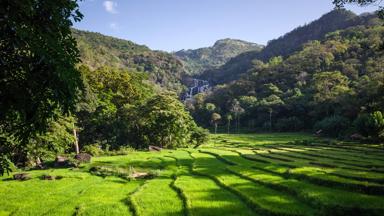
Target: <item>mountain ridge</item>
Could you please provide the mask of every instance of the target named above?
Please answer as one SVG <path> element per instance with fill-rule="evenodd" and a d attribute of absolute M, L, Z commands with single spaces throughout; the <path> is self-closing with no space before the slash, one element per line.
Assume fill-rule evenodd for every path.
<path fill-rule="evenodd" d="M 189 74 L 194 75 L 199 74 L 205 70 L 210 69 L 214 69 L 219 67 L 223 65 L 227 62 L 232 58 L 242 53 L 249 51 L 258 51 L 262 50 L 265 46 L 259 44 L 238 39 L 225 38 L 216 41 L 212 46 L 195 49 L 185 49 L 172 53 L 177 57 L 183 62 L 185 67 Z"/>
<path fill-rule="evenodd" d="M 374 15 L 370 15 L 364 14 L 359 16 L 348 10 L 342 9 L 333 10 L 325 14 L 319 18 L 306 25 L 300 26 L 280 37 L 269 41 L 266 47 L 259 52 L 254 52 L 252 51 L 243 53 L 233 58 L 219 68 L 207 70 L 197 77 L 208 80 L 216 84 L 224 83 L 235 80 L 241 76 L 239 75 L 246 73 L 252 66 L 254 60 L 268 61 L 272 57 L 280 56 L 285 57 L 297 51 L 306 43 L 313 40 L 323 40 L 327 34 L 336 31 L 359 25 L 366 25 Z"/>

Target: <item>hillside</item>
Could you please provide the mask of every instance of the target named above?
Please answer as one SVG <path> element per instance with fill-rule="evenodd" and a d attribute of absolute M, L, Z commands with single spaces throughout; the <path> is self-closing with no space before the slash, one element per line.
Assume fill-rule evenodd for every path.
<path fill-rule="evenodd" d="M 217 69 L 205 71 L 201 76 L 201 78 L 210 80 L 214 83 L 225 83 L 237 79 L 242 74 L 247 72 L 252 66 L 252 62 L 256 59 L 264 61 L 268 61 L 272 57 L 277 56 L 281 56 L 285 57 L 301 49 L 304 44 L 312 40 L 323 40 L 327 34 L 336 31 L 359 25 L 363 25 L 368 24 L 372 17 L 372 15 L 366 15 L 358 16 L 352 12 L 347 10 L 333 10 L 320 18 L 306 25 L 297 28 L 277 39 L 271 40 L 265 48 L 260 52 L 251 51 L 240 55 L 232 59 L 228 63 Z"/>
<path fill-rule="evenodd" d="M 362 123 L 372 113 L 384 107 L 384 76 L 383 65 L 384 59 L 383 44 L 384 26 L 377 20 L 377 26 L 357 26 L 328 34 L 324 40 L 320 41 L 315 40 L 305 44 L 302 49 L 285 58 L 279 57 L 272 58 L 267 64 L 257 59 L 253 61 L 253 66 L 237 80 L 230 83 L 217 86 L 208 94 L 199 98 L 195 105 L 198 109 L 191 109 L 196 120 L 201 124 L 209 125 L 208 117 L 203 116 L 205 104 L 210 103 L 223 117 L 239 109 L 242 116 L 240 121 L 245 126 L 262 130 L 295 131 L 314 128 L 329 136 L 342 137 L 349 137 L 353 132 L 378 139 L 377 135 L 370 135 L 367 131 L 369 126 Z M 376 20 L 371 20 L 372 25 Z"/>
<path fill-rule="evenodd" d="M 124 68 L 148 73 L 150 80 L 157 84 L 170 90 L 181 92 L 183 86 L 181 83 L 182 78 L 185 73 L 182 63 L 171 54 L 159 51 L 153 51 L 145 46 L 136 44 L 130 41 L 103 35 L 99 33 L 90 32 L 73 29 L 72 33 L 77 42 L 81 55 L 81 59 L 84 64 L 88 65 L 91 69 L 95 69 L 106 66 L 120 68 Z"/>
<path fill-rule="evenodd" d="M 219 67 L 223 65 L 232 58 L 242 53 L 250 51 L 258 52 L 263 49 L 263 45 L 252 43 L 240 40 L 230 39 L 223 39 L 217 41 L 213 46 L 209 47 L 192 50 L 181 50 L 173 54 L 183 61 L 185 67 L 189 74 L 199 74 L 206 70 L 210 69 L 214 69 Z"/>

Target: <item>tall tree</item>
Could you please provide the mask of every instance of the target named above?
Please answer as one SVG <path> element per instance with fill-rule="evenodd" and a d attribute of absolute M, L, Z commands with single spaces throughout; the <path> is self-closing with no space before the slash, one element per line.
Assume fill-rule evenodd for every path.
<path fill-rule="evenodd" d="M 55 116 L 55 110 L 59 108 L 66 113 L 74 107 L 78 88 L 81 84 L 80 74 L 75 66 L 79 61 L 79 53 L 75 41 L 72 37 L 70 28 L 74 21 L 80 21 L 83 16 L 78 9 L 77 0 L 50 1 L 46 0 L 31 0 L 17 1 L 7 0 L 1 2 L 0 25 L 0 66 L 2 71 L 0 75 L 0 125 L 5 128 L 13 126 L 11 132 L 21 139 L 26 139 L 33 133 L 37 131 L 43 131 L 47 128 L 50 118 Z"/>
<path fill-rule="evenodd" d="M 36 133 L 46 130 L 52 117 L 57 117 L 56 110 L 68 112 L 74 108 L 78 88 L 81 84 L 81 77 L 75 66 L 79 61 L 79 53 L 75 41 L 72 37 L 70 28 L 74 22 L 80 21 L 83 16 L 79 11 L 78 0 L 62 0 L 58 1 L 38 0 L 25 0 L 21 1 L 5 0 L 0 2 L 0 66 L 1 70 L 0 77 L 0 128 L 15 136 L 16 139 L 22 140 L 25 145 L 30 137 Z"/>
<path fill-rule="evenodd" d="M 380 4 L 382 4 L 382 0 L 333 0 L 333 4 L 337 5 L 335 6 L 339 8 L 345 7 L 343 6 L 346 4 L 357 4 L 361 6 L 365 6 L 372 5 L 372 4 L 379 7 L 377 12 L 380 18 L 384 19 L 384 7 Z"/>
<path fill-rule="evenodd" d="M 245 111 L 241 106 L 239 101 L 236 99 L 234 99 L 231 104 L 231 106 L 230 110 L 233 114 L 234 112 L 236 123 L 236 131 L 238 132 L 240 124 L 240 115 L 244 113 Z"/>
<path fill-rule="evenodd" d="M 229 134 L 230 133 L 230 129 L 231 121 L 233 120 L 233 116 L 229 113 L 227 115 L 226 113 L 225 119 L 226 117 L 227 125 L 227 133 Z"/>
<path fill-rule="evenodd" d="M 214 126 L 214 131 L 215 135 L 217 133 L 217 129 L 218 123 L 219 123 L 221 119 L 221 115 L 217 113 L 212 113 L 211 120 L 211 121 Z"/>

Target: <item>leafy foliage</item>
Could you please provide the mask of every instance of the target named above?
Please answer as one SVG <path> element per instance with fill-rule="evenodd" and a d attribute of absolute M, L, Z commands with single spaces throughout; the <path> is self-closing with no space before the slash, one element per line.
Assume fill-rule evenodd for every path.
<path fill-rule="evenodd" d="M 80 74 L 75 67 L 79 61 L 79 52 L 71 35 L 70 27 L 73 21 L 81 21 L 82 15 L 78 9 L 77 1 L 65 0 L 53 3 L 48 1 L 36 0 L 28 0 L 24 1 L 6 1 L 2 3 L 2 11 L 0 21 L 0 66 L 2 70 L 0 77 L 0 124 L 3 129 L 15 135 L 17 139 L 27 140 L 34 133 L 43 131 L 47 128 L 50 118 L 57 116 L 55 112 L 58 108 L 65 112 L 70 111 L 74 106 L 78 89 L 81 83 Z"/>
<path fill-rule="evenodd" d="M 97 144 L 104 149 L 110 149 L 115 150 L 119 149 L 123 146 L 129 146 L 139 149 L 146 148 L 150 145 L 160 146 L 166 148 L 174 148 L 188 145 L 193 143 L 192 134 L 197 127 L 189 113 L 185 109 L 183 104 L 177 99 L 176 95 L 171 95 L 166 92 L 162 92 L 156 93 L 154 89 L 146 82 L 146 74 L 126 70 L 104 67 L 93 71 L 84 66 L 80 68 L 84 76 L 86 89 L 83 93 L 82 101 L 79 104 L 79 108 L 77 115 L 79 119 L 80 133 L 80 143 L 83 145 L 90 145 Z M 195 134 L 194 139 L 198 139 Z"/>
<path fill-rule="evenodd" d="M 376 111 L 383 111 L 384 81 L 384 74 L 382 63 L 384 61 L 382 45 L 383 45 L 384 26 L 376 18 L 371 18 L 370 24 L 350 28 L 329 33 L 324 40 L 307 42 L 299 51 L 284 58 L 275 57 L 266 62 L 255 60 L 251 69 L 237 80 L 226 84 L 216 86 L 211 92 L 196 97 L 195 108 L 192 114 L 199 123 L 202 116 L 200 107 L 204 107 L 204 104 L 214 104 L 218 113 L 222 115 L 235 114 L 233 104 L 237 102 L 245 110 L 239 120 L 242 126 L 257 130 L 297 131 L 304 129 L 322 129 L 324 135 L 336 136 L 349 135 L 355 131 L 351 124 L 359 115 Z M 369 134 L 366 130 L 362 135 L 373 137 L 378 140 L 379 131 L 371 130 L 376 132 Z M 368 120 L 358 128 L 364 127 L 368 130 L 368 124 L 375 124 Z M 375 119 L 381 119 L 377 113 Z"/>
<path fill-rule="evenodd" d="M 142 45 L 138 45 L 130 41 L 115 38 L 96 33 L 72 29 L 72 35 L 77 41 L 81 56 L 82 63 L 94 70 L 103 67 L 119 68 L 134 71 L 143 72 L 147 73 L 150 80 L 158 85 L 180 93 L 183 89 L 181 81 L 185 73 L 182 63 L 171 54 L 159 51 L 152 51 L 147 47 Z"/>
<path fill-rule="evenodd" d="M 334 0 L 333 3 L 334 5 L 335 3 L 336 7 L 340 8 L 344 7 L 345 4 L 350 4 L 352 3 L 357 4 L 361 6 L 365 6 L 373 4 L 379 6 L 379 8 L 377 12 L 378 16 L 382 19 L 384 19 L 384 10 L 383 6 L 379 5 L 383 2 L 379 0 Z"/>
<path fill-rule="evenodd" d="M 23 1 L 5 1 L 1 2 L 0 29 L 0 66 L 2 71 L 0 75 L 0 128 L 1 136 L 7 138 L 1 140 L 0 147 L 1 166 L 2 173 L 8 169 L 6 164 L 7 158 L 14 159 L 15 156 L 24 158 L 28 156 L 26 152 L 29 147 L 29 141 L 34 138 L 40 133 L 44 133 L 60 115 L 74 110 L 78 91 L 81 86 L 81 76 L 75 66 L 80 60 L 76 42 L 71 35 L 70 28 L 74 22 L 80 21 L 83 16 L 79 11 L 77 0 L 48 1 L 40 0 L 27 0 Z"/>
<path fill-rule="evenodd" d="M 224 83 L 236 80 L 243 74 L 255 67 L 255 63 L 259 67 L 263 65 L 257 64 L 261 61 L 267 62 L 271 58 L 280 56 L 287 57 L 295 52 L 300 51 L 305 43 L 315 40 L 322 40 L 330 33 L 339 30 L 347 29 L 347 28 L 360 25 L 373 25 L 377 24 L 373 15 L 366 15 L 358 16 L 351 12 L 343 9 L 339 9 L 330 12 L 324 15 L 320 18 L 306 25 L 299 27 L 284 35 L 276 39 L 270 41 L 264 49 L 260 51 L 252 51 L 241 54 L 233 58 L 224 65 L 217 69 L 205 71 L 200 77 L 203 79 L 209 80 L 214 83 Z"/>

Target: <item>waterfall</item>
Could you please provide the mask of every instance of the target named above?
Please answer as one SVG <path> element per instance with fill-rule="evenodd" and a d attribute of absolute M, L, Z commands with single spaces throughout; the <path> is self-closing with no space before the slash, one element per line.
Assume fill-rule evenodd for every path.
<path fill-rule="evenodd" d="M 183 99 L 184 101 L 190 99 L 195 95 L 209 90 L 210 86 L 209 87 L 209 82 L 207 80 L 193 79 L 193 86 L 191 86 L 189 87 L 187 92 L 183 95 L 185 95 Z"/>

